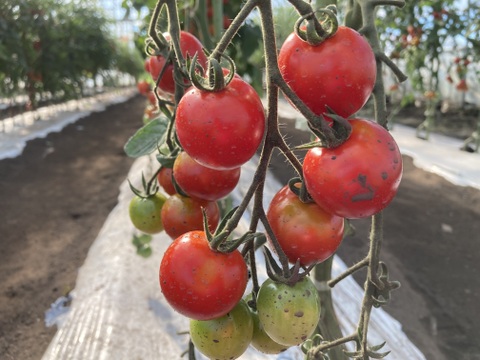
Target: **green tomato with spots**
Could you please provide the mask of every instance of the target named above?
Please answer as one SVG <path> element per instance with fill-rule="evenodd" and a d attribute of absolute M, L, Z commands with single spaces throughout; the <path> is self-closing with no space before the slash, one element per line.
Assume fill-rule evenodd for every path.
<path fill-rule="evenodd" d="M 136 228 L 141 231 L 148 234 L 155 234 L 164 230 L 164 229 L 161 217 L 161 211 L 167 198 L 158 192 L 146 197 L 135 196 L 131 201 L 129 205 L 129 213 L 131 221 Z"/>
<path fill-rule="evenodd" d="M 320 300 L 318 293 L 312 281 L 309 277 L 305 277 L 294 285 L 291 286 L 268 279 L 261 285 L 257 298 L 257 309 L 260 322 L 265 332 L 273 341 L 286 346 L 294 346 L 302 343 L 310 337 L 314 332 L 319 321 L 321 309 Z"/>
<path fill-rule="evenodd" d="M 288 349 L 288 346 L 283 345 L 276 342 L 270 338 L 263 328 L 263 326 L 260 322 L 257 312 L 251 309 L 251 313 L 254 324 L 253 335 L 252 339 L 251 344 L 255 349 L 263 353 L 268 354 L 278 354 Z"/>
<path fill-rule="evenodd" d="M 229 312 L 224 316 L 210 320 L 190 320 L 190 334 L 192 342 L 199 351 L 210 359 L 221 360 L 231 360 L 240 357 L 246 350 L 250 344 L 253 334 L 254 323 L 248 306 L 244 300 L 240 300 L 240 302 Z"/>

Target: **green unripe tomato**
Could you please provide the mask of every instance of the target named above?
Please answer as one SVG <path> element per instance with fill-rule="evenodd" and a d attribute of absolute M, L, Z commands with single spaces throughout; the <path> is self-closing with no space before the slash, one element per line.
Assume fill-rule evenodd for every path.
<path fill-rule="evenodd" d="M 314 284 L 309 277 L 306 277 L 292 286 L 291 286 L 268 279 L 261 285 L 257 298 L 257 309 L 260 322 L 265 332 L 271 339 L 280 344 L 287 346 L 295 346 L 307 340 L 314 332 L 320 318 L 320 299 Z"/>
<path fill-rule="evenodd" d="M 161 218 L 161 211 L 166 199 L 162 194 L 157 192 L 157 193 L 144 198 L 136 196 L 132 199 L 129 205 L 129 213 L 131 221 L 136 228 L 141 231 L 148 234 L 153 234 L 161 232 L 164 229 Z"/>
<path fill-rule="evenodd" d="M 253 335 L 252 339 L 251 344 L 255 349 L 263 353 L 268 354 L 277 354 L 282 352 L 288 349 L 288 346 L 283 345 L 276 342 L 270 338 L 264 330 L 262 325 L 259 320 L 258 313 L 251 309 L 251 313 L 254 324 Z"/>
<path fill-rule="evenodd" d="M 190 333 L 191 339 L 196 348 L 203 354 L 211 359 L 222 360 L 230 360 L 235 359 L 242 355 L 248 347 L 252 339 L 253 333 L 253 320 L 248 305 L 242 299 L 230 312 L 223 316 L 212 320 L 200 321 L 202 320 L 190 320 Z"/>

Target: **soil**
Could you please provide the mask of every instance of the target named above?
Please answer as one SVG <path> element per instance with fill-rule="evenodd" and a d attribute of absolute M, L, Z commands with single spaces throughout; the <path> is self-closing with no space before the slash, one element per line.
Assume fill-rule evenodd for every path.
<path fill-rule="evenodd" d="M 68 126 L 61 133 L 52 133 L 45 138 L 30 141 L 20 157 L 0 161 L 0 326 L 0 359 L 31 360 L 41 358 L 55 332 L 55 328 L 47 328 L 44 323 L 44 313 L 57 298 L 74 288 L 78 268 L 82 265 L 87 252 L 109 213 L 116 204 L 119 184 L 124 180 L 133 161 L 124 155 L 122 145 L 140 125 L 145 102 L 143 98 L 137 97 L 125 103 L 111 106 L 103 113 L 95 113 Z M 471 188 L 455 186 L 440 177 L 415 167 L 411 158 L 404 157 L 404 177 L 397 197 L 384 213 L 385 237 L 381 257 L 389 267 L 391 279 L 401 280 L 402 287 L 393 293 L 391 303 L 384 308 L 402 323 L 405 332 L 429 359 L 480 360 L 480 324 L 478 310 L 480 299 L 480 263 L 478 259 L 480 234 L 480 191 Z M 367 251 L 369 220 L 353 221 L 357 233 L 345 239 L 339 250 L 340 257 L 350 265 L 364 257 Z M 271 170 L 283 183 L 293 175 L 281 155 L 273 157 Z M 293 124 L 286 119 L 282 128 L 288 135 L 289 143 L 296 144 L 308 138 L 306 134 L 294 129 Z M 356 273 L 356 278 L 362 285 L 365 273 Z"/>

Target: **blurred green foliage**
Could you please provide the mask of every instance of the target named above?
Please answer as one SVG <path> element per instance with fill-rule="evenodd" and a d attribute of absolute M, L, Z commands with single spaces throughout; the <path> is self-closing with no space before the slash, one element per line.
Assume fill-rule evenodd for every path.
<path fill-rule="evenodd" d="M 20 92 L 26 92 L 34 103 L 36 93 L 50 93 L 55 97 L 70 98 L 82 95 L 87 80 L 94 80 L 102 71 L 117 70 L 137 77 L 143 72 L 143 62 L 140 54 L 133 48 L 121 43 L 113 37 L 107 18 L 100 9 L 94 6 L 91 1 L 67 2 L 59 0 L 5 0 L 0 3 L 0 81 L 2 85 L 0 89 L 0 96 L 11 96 Z"/>

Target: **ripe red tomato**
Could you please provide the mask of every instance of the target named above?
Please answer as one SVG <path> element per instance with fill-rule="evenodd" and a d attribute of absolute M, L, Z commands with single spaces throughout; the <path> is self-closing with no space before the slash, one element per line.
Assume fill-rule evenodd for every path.
<path fill-rule="evenodd" d="M 40 52 L 42 48 L 42 44 L 41 40 L 35 40 L 34 42 L 33 40 L 32 46 L 33 44 L 33 49 L 38 52 L 39 50 Z"/>
<path fill-rule="evenodd" d="M 211 359 L 223 359 L 228 360 L 237 358 L 243 354 L 249 346 L 252 339 L 253 331 L 253 321 L 248 306 L 243 299 L 232 310 L 222 317 L 206 321 L 190 320 L 190 334 L 192 342 L 199 351 Z"/>
<path fill-rule="evenodd" d="M 147 95 L 150 91 L 150 84 L 146 81 L 141 81 L 137 83 L 137 88 L 140 94 L 145 95 Z"/>
<path fill-rule="evenodd" d="M 150 234 L 160 233 L 163 229 L 163 224 L 161 218 L 161 211 L 166 199 L 161 193 L 156 193 L 144 198 L 136 196 L 132 199 L 129 205 L 129 212 L 130 218 L 134 226 L 141 231 Z"/>
<path fill-rule="evenodd" d="M 211 320 L 225 315 L 234 308 L 243 296 L 248 280 L 248 273 L 245 261 L 238 250 L 226 254 L 211 250 L 204 231 L 193 231 L 182 235 L 172 242 L 164 254 L 160 267 L 159 274 L 160 285 L 164 296 L 173 309 L 187 317 L 198 320 Z"/>
<path fill-rule="evenodd" d="M 461 79 L 459 83 L 456 85 L 456 89 L 460 91 L 468 91 L 468 86 L 466 82 L 466 79 Z"/>
<path fill-rule="evenodd" d="M 180 45 L 182 53 L 185 58 L 189 54 L 191 58 L 196 54 L 198 54 L 198 62 L 204 67 L 206 67 L 207 59 L 202 49 L 203 47 L 201 42 L 193 35 L 185 31 L 181 31 L 180 36 Z M 173 76 L 173 65 L 169 64 L 162 77 L 158 85 L 159 88 L 168 93 L 174 93 L 175 89 L 175 84 Z M 156 82 L 167 60 L 162 56 L 151 56 L 148 61 L 148 65 L 146 66 L 151 74 L 154 81 Z M 167 41 L 170 41 L 170 35 L 164 32 L 164 36 Z"/>
<path fill-rule="evenodd" d="M 216 228 L 219 222 L 220 216 L 220 211 L 216 202 L 197 199 L 182 196 L 178 194 L 175 194 L 167 199 L 164 204 L 161 213 L 161 217 L 164 228 L 167 234 L 173 239 L 175 239 L 186 232 L 194 230 L 204 230 L 202 208 L 204 208 L 206 212 L 209 225 L 209 229 L 213 232 Z"/>
<path fill-rule="evenodd" d="M 172 168 L 162 167 L 159 172 L 157 176 L 157 180 L 160 185 L 165 191 L 167 194 L 172 195 L 176 194 L 176 192 L 172 179 L 173 170 Z"/>
<path fill-rule="evenodd" d="M 192 157 L 185 152 L 179 154 L 174 163 L 173 171 L 176 182 L 184 192 L 190 196 L 211 201 L 215 201 L 224 197 L 230 193 L 235 187 L 239 181 L 241 169 L 237 168 L 229 170 L 217 170 L 206 167 L 193 160 Z"/>
<path fill-rule="evenodd" d="M 271 279 L 267 279 L 261 286 L 257 298 L 257 310 L 260 323 L 267 335 L 274 341 L 279 344 L 286 346 L 295 346 L 305 341 L 313 334 L 320 319 L 321 304 L 319 296 L 314 284 L 309 277 L 305 277 L 293 286 L 275 282 Z"/>
<path fill-rule="evenodd" d="M 350 137 L 342 145 L 330 149 L 317 147 L 308 151 L 304 159 L 303 172 L 306 188 L 316 203 L 326 211 L 347 218 L 362 218 L 370 216 L 382 210 L 389 204 L 396 194 L 402 175 L 402 157 L 396 142 L 386 129 L 372 121 L 361 119 L 349 120 L 353 128 Z"/>
<path fill-rule="evenodd" d="M 43 81 L 43 77 L 41 73 L 37 71 L 32 70 L 32 71 L 27 72 L 27 76 L 31 82 L 41 82 Z"/>
<path fill-rule="evenodd" d="M 317 115 L 324 114 L 327 110 L 326 106 L 330 107 L 336 114 L 345 117 L 349 117 L 363 107 L 372 92 L 376 77 L 376 63 L 374 54 L 368 42 L 357 32 L 351 28 L 340 26 L 335 34 L 317 46 L 313 46 L 302 40 L 294 33 L 290 34 L 282 46 L 279 54 L 278 63 L 282 76 L 299 98 Z"/>
<path fill-rule="evenodd" d="M 187 91 L 178 104 L 176 118 L 176 127 L 178 138 L 184 150 L 196 161 L 205 166 L 219 170 L 236 169 L 249 160 L 255 153 L 263 138 L 265 130 L 265 116 L 262 103 L 258 95 L 252 87 L 240 78 L 234 77 L 232 81 L 222 90 L 215 92 L 205 91 L 192 87 Z"/>
<path fill-rule="evenodd" d="M 150 58 L 146 58 L 144 61 L 144 68 L 146 72 L 150 73 L 150 67 L 149 62 L 150 64 Z"/>
<path fill-rule="evenodd" d="M 147 95 L 148 101 L 149 99 L 150 104 L 156 106 L 157 104 L 157 100 L 154 92 L 152 91 L 148 91 L 146 95 Z"/>
<path fill-rule="evenodd" d="M 267 217 L 271 227 L 280 245 L 291 263 L 295 263 L 299 259 L 302 266 L 307 266 L 317 262 L 321 262 L 333 255 L 340 244 L 343 236 L 344 222 L 344 218 L 333 215 L 327 212 L 314 203 L 303 203 L 290 189 L 288 185 L 277 192 L 271 202 L 267 213 Z"/>

